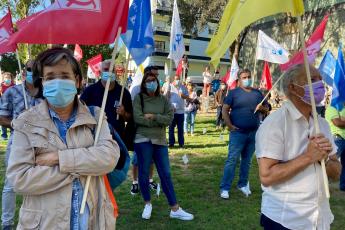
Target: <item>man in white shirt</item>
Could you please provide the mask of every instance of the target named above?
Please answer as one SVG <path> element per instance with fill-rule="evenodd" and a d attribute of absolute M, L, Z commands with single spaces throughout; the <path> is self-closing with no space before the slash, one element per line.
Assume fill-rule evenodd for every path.
<path fill-rule="evenodd" d="M 321 134 L 316 134 L 311 109 L 307 78 L 304 65 L 297 65 L 286 72 L 282 82 L 283 91 L 288 99 L 283 106 L 267 118 L 260 127 L 256 135 L 256 151 L 259 167 L 259 173 L 263 191 L 261 209 L 261 224 L 265 230 L 291 229 L 296 230 L 328 230 L 334 218 L 330 209 L 329 200 L 326 198 L 320 161 L 337 152 L 327 121 L 318 116 Z M 314 67 L 310 66 L 316 104 L 324 97 L 325 92 L 320 74 Z"/>

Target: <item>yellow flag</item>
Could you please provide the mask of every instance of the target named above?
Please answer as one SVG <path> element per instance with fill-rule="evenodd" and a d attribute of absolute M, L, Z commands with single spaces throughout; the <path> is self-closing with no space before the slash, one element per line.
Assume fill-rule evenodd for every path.
<path fill-rule="evenodd" d="M 231 19 L 237 8 L 239 4 L 240 0 L 230 0 L 226 6 L 222 17 L 219 24 L 218 29 L 215 33 L 211 39 L 207 48 L 205 52 L 208 56 L 212 56 L 212 54 L 217 48 L 221 43 L 223 38 L 226 34 L 228 30 L 231 23 Z"/>
<path fill-rule="evenodd" d="M 258 20 L 264 17 L 270 16 L 278 13 L 289 12 L 294 16 L 301 15 L 304 13 L 304 7 L 303 0 L 245 0 L 242 5 L 238 8 L 232 18 L 231 23 L 228 31 L 225 36 L 220 38 L 221 43 L 212 53 L 211 58 L 211 62 L 213 66 L 218 66 L 220 60 L 224 55 L 230 46 L 245 27 Z M 253 51 L 256 50 L 254 46 Z"/>

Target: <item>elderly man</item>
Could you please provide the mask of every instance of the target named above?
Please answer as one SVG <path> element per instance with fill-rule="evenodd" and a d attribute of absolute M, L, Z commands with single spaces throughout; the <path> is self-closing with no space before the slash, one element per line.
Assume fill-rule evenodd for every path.
<path fill-rule="evenodd" d="M 320 161 L 335 153 L 336 149 L 328 123 L 319 115 L 318 119 L 321 133 L 316 134 L 306 74 L 304 65 L 297 65 L 286 72 L 283 78 L 282 86 L 284 93 L 288 99 L 281 108 L 272 114 L 263 122 L 256 135 L 256 151 L 259 167 L 259 173 L 263 191 L 261 209 L 261 224 L 265 230 L 291 229 L 296 230 L 329 230 L 333 219 L 328 200 L 325 195 L 324 185 Z M 325 91 L 320 74 L 314 67 L 310 66 L 316 105 L 323 99 Z"/>

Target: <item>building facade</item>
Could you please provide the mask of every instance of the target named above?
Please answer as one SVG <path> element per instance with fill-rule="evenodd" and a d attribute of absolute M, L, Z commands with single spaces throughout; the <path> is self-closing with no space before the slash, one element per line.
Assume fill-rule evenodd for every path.
<path fill-rule="evenodd" d="M 167 59 L 169 52 L 170 37 L 172 6 L 172 1 L 168 0 L 151 0 L 151 5 L 153 25 L 153 29 L 155 44 L 155 50 L 150 59 L 150 65 L 157 65 L 160 69 L 160 77 L 164 76 L 164 66 L 166 65 L 170 68 L 170 59 Z M 187 31 L 184 31 L 184 40 L 186 55 L 188 55 L 189 65 L 189 76 L 201 76 L 204 69 L 209 64 L 210 58 L 206 56 L 205 51 L 213 34 L 214 30 L 207 28 L 196 37 L 192 37 Z M 225 75 L 226 69 L 230 62 L 228 55 L 227 53 L 222 60 L 221 58 L 220 69 L 220 76 Z"/>

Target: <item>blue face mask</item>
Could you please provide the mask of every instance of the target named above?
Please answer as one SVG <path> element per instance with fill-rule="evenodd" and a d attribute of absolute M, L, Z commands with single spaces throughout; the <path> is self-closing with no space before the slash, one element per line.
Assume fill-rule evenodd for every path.
<path fill-rule="evenodd" d="M 115 81 L 115 75 L 113 73 L 109 72 L 102 72 L 102 74 L 101 78 L 103 81 L 107 81 L 108 79 L 109 77 L 111 82 L 114 81 Z"/>
<path fill-rule="evenodd" d="M 146 84 L 146 88 L 149 93 L 154 93 L 157 89 L 158 85 L 156 81 L 150 81 L 152 82 L 147 82 Z"/>
<path fill-rule="evenodd" d="M 61 108 L 65 107 L 71 103 L 74 99 L 76 94 L 77 94 L 77 90 L 75 85 L 75 81 L 71 80 L 53 79 L 55 80 L 50 80 L 43 83 L 43 96 L 48 100 L 49 104 L 53 105 L 54 107 Z"/>
<path fill-rule="evenodd" d="M 6 85 L 10 85 L 11 84 L 11 80 L 9 79 L 5 79 L 4 82 Z"/>
<path fill-rule="evenodd" d="M 252 83 L 252 80 L 250 79 L 244 79 L 246 80 L 242 80 L 242 83 L 243 87 L 251 87 Z"/>
<path fill-rule="evenodd" d="M 33 73 L 29 71 L 27 71 L 26 74 L 26 80 L 29 84 L 33 84 Z"/>

